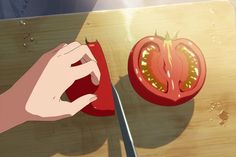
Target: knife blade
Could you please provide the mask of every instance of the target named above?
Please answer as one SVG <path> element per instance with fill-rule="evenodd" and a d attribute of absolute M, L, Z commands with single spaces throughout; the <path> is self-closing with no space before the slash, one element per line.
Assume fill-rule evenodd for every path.
<path fill-rule="evenodd" d="M 115 109 L 117 117 L 119 122 L 120 128 L 122 135 L 125 147 L 127 157 L 137 157 L 137 155 L 134 144 L 132 137 L 127 121 L 123 108 L 119 95 L 115 87 L 113 85 L 112 87 L 112 91 L 114 99 Z"/>

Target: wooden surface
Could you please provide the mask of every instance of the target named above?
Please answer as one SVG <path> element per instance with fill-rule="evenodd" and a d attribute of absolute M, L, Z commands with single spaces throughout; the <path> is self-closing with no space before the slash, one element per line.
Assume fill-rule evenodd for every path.
<path fill-rule="evenodd" d="M 25 19 L 27 26 L 19 25 L 19 20 L 0 21 L 0 91 L 3 92 L 7 89 L 47 50 L 54 47 L 60 42 L 68 42 L 77 40 L 83 43 L 86 36 L 90 42 L 97 39 L 103 48 L 108 65 L 112 82 L 119 91 L 138 153 L 142 157 L 178 157 L 182 156 L 201 157 L 235 157 L 236 151 L 236 91 L 235 87 L 236 81 L 236 33 L 234 9 L 228 1 L 213 1 L 209 2 L 194 3 L 155 7 L 96 12 Z M 131 87 L 127 74 L 127 59 L 132 46 L 142 37 L 154 34 L 155 30 L 161 35 L 165 35 L 167 31 L 172 36 L 179 31 L 179 37 L 189 38 L 199 46 L 204 54 L 207 66 L 207 75 L 205 85 L 199 94 L 191 101 L 176 107 L 163 107 L 150 104 L 138 96 Z M 53 122 L 28 122 L 0 135 L 0 156 L 37 156 L 41 157 L 46 156 L 60 157 L 65 156 L 104 156 L 115 157 L 126 156 L 116 117 L 97 118 L 79 112 L 75 117 Z M 222 111 L 230 113 L 224 125 L 219 124 L 220 118 L 218 114 Z M 34 41 L 30 43 L 29 38 L 23 39 L 28 32 L 34 37 Z M 218 103 L 218 107 L 213 107 L 212 103 Z M 26 49 L 22 43 L 27 43 Z"/>

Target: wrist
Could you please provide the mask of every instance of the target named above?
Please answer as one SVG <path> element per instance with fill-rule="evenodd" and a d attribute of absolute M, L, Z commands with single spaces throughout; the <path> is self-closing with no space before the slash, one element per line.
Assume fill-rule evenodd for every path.
<path fill-rule="evenodd" d="M 27 114 L 23 113 L 25 112 L 20 110 L 19 109 L 21 105 L 20 102 L 16 100 L 16 98 L 12 92 L 10 88 L 9 90 L 4 93 L 0 95 L 0 133 L 1 133 L 14 127 L 23 123 L 27 121 Z"/>

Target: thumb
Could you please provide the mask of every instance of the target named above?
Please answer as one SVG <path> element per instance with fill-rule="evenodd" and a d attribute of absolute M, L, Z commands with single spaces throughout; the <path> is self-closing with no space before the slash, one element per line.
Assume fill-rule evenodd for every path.
<path fill-rule="evenodd" d="M 74 115 L 81 110 L 86 106 L 92 102 L 96 100 L 97 100 L 97 96 L 94 94 L 87 94 L 85 95 L 80 97 L 74 101 L 68 104 L 68 102 L 64 103 L 63 107 L 62 105 L 62 110 L 66 111 L 65 115 L 66 114 L 68 114 L 72 116 Z"/>

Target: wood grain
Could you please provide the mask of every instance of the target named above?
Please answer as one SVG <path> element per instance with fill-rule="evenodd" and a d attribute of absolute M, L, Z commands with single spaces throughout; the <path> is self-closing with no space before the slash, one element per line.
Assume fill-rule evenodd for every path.
<path fill-rule="evenodd" d="M 3 92 L 11 86 L 37 59 L 43 53 L 61 42 L 69 42 L 75 40 L 83 42 L 87 37 L 89 41 L 98 40 L 102 46 L 107 62 L 112 82 L 116 87 L 120 94 L 139 156 L 146 157 L 156 156 L 169 157 L 189 156 L 194 157 L 234 157 L 236 153 L 236 104 L 236 91 L 235 87 L 236 81 L 236 38 L 235 15 L 232 5 L 227 1 L 208 1 L 210 2 L 193 3 L 133 9 L 125 9 L 110 11 L 101 11 L 86 13 L 53 16 L 24 19 L 27 23 L 25 27 L 19 24 L 19 20 L 0 21 L 0 91 Z M 154 35 L 155 29 L 159 35 L 164 35 L 168 32 L 172 36 L 179 31 L 179 37 L 188 38 L 195 42 L 201 49 L 205 57 L 207 66 L 207 76 L 205 84 L 200 93 L 191 101 L 176 107 L 162 107 L 151 104 L 139 97 L 134 91 L 130 84 L 127 74 L 127 62 L 129 53 L 133 45 L 141 38 L 148 35 Z M 0 156 L 51 156 L 55 157 L 64 156 L 106 156 L 113 157 L 126 156 L 116 117 L 94 117 L 79 113 L 72 118 L 54 122 L 28 122 L 0 135 Z M 220 119 L 217 115 L 222 110 L 229 112 L 229 117 L 224 126 L 219 124 Z M 36 39 L 32 42 L 23 37 L 28 31 Z M 213 102 L 220 103 L 219 107 L 209 112 L 209 108 Z M 27 42 L 27 48 L 21 45 Z"/>

